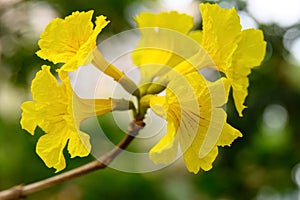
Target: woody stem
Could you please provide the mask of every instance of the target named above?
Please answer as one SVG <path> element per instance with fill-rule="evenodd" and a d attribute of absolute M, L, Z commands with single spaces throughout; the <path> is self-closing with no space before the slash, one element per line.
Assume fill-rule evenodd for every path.
<path fill-rule="evenodd" d="M 119 143 L 116 147 L 107 153 L 96 160 L 84 165 L 64 173 L 33 183 L 26 185 L 21 185 L 15 186 L 11 188 L 0 192 L 0 200 L 16 200 L 25 197 L 29 195 L 47 188 L 52 187 L 59 184 L 72 179 L 89 173 L 97 170 L 106 168 L 112 161 L 116 157 L 127 147 L 139 132 L 145 125 L 143 121 L 134 121 L 130 123 L 126 136 L 119 142 Z"/>

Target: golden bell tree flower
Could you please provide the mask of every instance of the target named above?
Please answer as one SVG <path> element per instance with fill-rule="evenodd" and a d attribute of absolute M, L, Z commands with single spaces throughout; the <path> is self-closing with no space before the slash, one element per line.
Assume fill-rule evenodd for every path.
<path fill-rule="evenodd" d="M 156 77 L 163 75 L 173 67 L 196 52 L 199 45 L 186 36 L 194 26 L 193 19 L 191 16 L 184 14 L 180 14 L 176 11 L 169 12 L 163 12 L 156 14 L 145 12 L 140 13 L 137 17 L 134 18 L 141 36 L 141 38 L 132 54 L 132 59 L 135 65 L 138 66 L 142 77 L 142 82 L 151 82 Z M 177 23 L 170 23 L 175 21 Z"/>
<path fill-rule="evenodd" d="M 139 27 L 153 27 L 154 33 L 157 28 L 166 28 L 186 36 L 198 43 L 198 49 L 192 41 L 187 40 L 181 45 L 174 45 L 179 41 L 175 34 L 170 31 L 159 38 L 157 35 L 151 39 L 150 33 L 147 38 L 142 35 L 141 40 L 136 50 L 133 54 L 133 59 L 138 66 L 148 65 L 151 64 L 155 67 L 155 63 L 162 67 L 157 69 L 153 69 L 152 72 L 162 71 L 160 68 L 169 67 L 182 74 L 186 74 L 191 73 L 206 67 L 215 69 L 224 73 L 230 82 L 233 90 L 233 96 L 236 108 L 240 116 L 242 116 L 242 112 L 245 107 L 243 104 L 248 93 L 247 88 L 249 84 L 248 76 L 251 72 L 252 68 L 259 66 L 264 58 L 266 50 L 266 44 L 261 30 L 251 29 L 242 30 L 238 14 L 234 8 L 228 9 L 222 8 L 216 4 L 202 3 L 200 7 L 203 25 L 202 30 L 190 31 L 192 26 L 192 18 L 185 15 L 172 12 L 165 12 L 158 14 L 142 13 L 136 20 Z M 168 74 L 163 74 L 157 81 L 157 85 L 164 85 L 173 78 Z M 141 76 L 146 76 L 155 77 L 149 68 L 146 70 L 142 68 Z M 155 93 L 157 90 L 157 86 L 153 84 L 148 88 L 148 93 Z M 173 21 L 181 21 L 186 17 L 186 26 L 178 23 L 174 24 Z M 141 46 L 147 47 L 146 50 L 150 57 L 146 54 L 142 55 L 142 50 L 139 50 Z M 182 59 L 178 59 L 178 53 L 182 54 L 184 52 Z M 155 41 L 151 48 L 151 44 L 144 41 Z M 149 20 L 146 16 L 151 16 L 154 20 Z M 168 72 L 173 73 L 172 70 L 167 71 L 163 70 L 164 73 Z M 167 52 L 163 57 L 160 52 Z M 187 50 L 181 51 L 182 47 Z M 142 19 L 147 22 L 142 23 Z M 185 48 L 188 46 L 193 48 Z"/>
<path fill-rule="evenodd" d="M 217 155 L 219 146 L 230 146 L 235 139 L 242 136 L 241 133 L 226 122 L 226 112 L 221 108 L 227 101 L 230 86 L 230 82 L 226 78 L 222 78 L 214 82 L 207 81 L 203 76 L 196 72 L 186 75 L 184 79 L 180 78 L 175 78 L 167 85 L 166 96 L 159 96 L 153 95 L 150 99 L 150 106 L 153 111 L 167 121 L 167 133 L 150 151 L 150 159 L 156 163 L 161 163 L 166 164 L 173 161 L 178 153 L 178 145 L 183 153 L 184 162 L 189 172 L 198 173 L 200 169 L 206 170 L 210 170 Z"/>
<path fill-rule="evenodd" d="M 128 78 L 121 71 L 111 64 L 108 63 L 99 51 L 96 45 L 97 37 L 104 27 L 109 23 L 103 15 L 96 17 L 95 28 L 91 20 L 94 12 L 93 10 L 86 12 L 73 12 L 72 15 L 68 16 L 64 19 L 56 18 L 49 23 L 40 37 L 38 44 L 40 48 L 36 54 L 41 58 L 49 60 L 55 64 L 60 63 L 64 63 L 61 69 L 70 72 L 78 69 L 78 67 L 87 65 L 87 64 L 91 63 L 96 67 L 112 78 L 120 83 L 128 92 L 133 93 L 136 91 L 136 85 Z"/>
<path fill-rule="evenodd" d="M 91 148 L 90 139 L 89 135 L 79 130 L 80 124 L 85 118 L 101 115 L 110 112 L 115 109 L 123 109 L 125 103 L 121 100 L 117 100 L 118 104 L 115 104 L 112 99 L 82 99 L 77 96 L 72 89 L 69 78 L 66 71 L 60 70 L 59 72 L 59 76 L 62 82 L 59 84 L 55 77 L 51 74 L 49 66 L 44 65 L 41 70 L 37 72 L 36 76 L 32 82 L 31 89 L 33 101 L 24 102 L 21 107 L 22 111 L 22 115 L 21 124 L 22 128 L 26 130 L 33 135 L 37 126 L 39 126 L 46 134 L 42 136 L 37 142 L 36 151 L 37 153 L 49 168 L 55 168 L 57 172 L 65 168 L 66 164 L 63 153 L 63 149 L 67 146 L 68 151 L 72 158 L 78 156 L 83 157 L 89 155 Z"/>
<path fill-rule="evenodd" d="M 249 85 L 249 81 L 247 77 L 250 74 L 253 67 L 259 66 L 264 58 L 266 50 L 266 43 L 264 39 L 262 30 L 250 29 L 242 30 L 239 17 L 237 12 L 234 8 L 228 9 L 222 8 L 216 4 L 201 4 L 200 9 L 202 14 L 203 24 L 203 30 L 201 44 L 212 58 L 216 65 L 215 68 L 225 73 L 231 83 L 233 90 L 233 96 L 236 108 L 240 116 L 242 116 L 242 112 L 245 107 L 243 104 L 248 93 L 247 89 Z"/>
<path fill-rule="evenodd" d="M 72 71 L 76 70 L 80 66 L 85 65 L 91 61 L 91 55 L 92 51 L 96 48 L 96 40 L 98 35 L 105 26 L 110 22 L 106 20 L 106 17 L 101 15 L 96 18 L 95 27 L 91 21 L 93 15 L 93 11 L 83 12 L 79 12 L 77 11 L 72 13 L 72 15 L 68 16 L 64 19 L 57 18 L 51 21 L 47 26 L 44 31 L 41 35 L 38 44 L 40 49 L 36 54 L 40 57 L 48 60 L 54 63 L 65 63 L 61 69 L 68 71 Z"/>

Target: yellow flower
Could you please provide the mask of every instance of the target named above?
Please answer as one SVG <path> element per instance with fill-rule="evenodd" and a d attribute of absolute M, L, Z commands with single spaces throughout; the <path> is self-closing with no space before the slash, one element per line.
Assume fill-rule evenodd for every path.
<path fill-rule="evenodd" d="M 191 30 L 194 25 L 192 17 L 185 14 L 180 14 L 174 10 L 170 12 L 164 12 L 157 14 L 144 12 L 135 18 L 141 37 L 135 49 L 132 53 L 132 59 L 134 64 L 138 66 L 141 72 L 142 82 L 151 82 L 153 78 L 161 76 L 185 59 L 197 52 L 199 45 L 190 38 L 186 36 Z M 172 22 L 176 21 L 176 23 Z"/>
<path fill-rule="evenodd" d="M 49 168 L 53 167 L 57 172 L 65 168 L 66 165 L 63 150 L 67 144 L 68 150 L 72 158 L 78 156 L 82 157 L 86 156 L 90 153 L 91 147 L 89 139 L 89 135 L 79 130 L 80 122 L 85 119 L 92 116 L 99 115 L 109 112 L 113 109 L 111 99 L 100 99 L 96 100 L 88 99 L 81 99 L 75 95 L 71 87 L 67 73 L 63 71 L 58 72 L 62 82 L 60 85 L 55 78 L 50 72 L 50 66 L 42 66 L 42 68 L 36 75 L 31 87 L 33 101 L 24 102 L 21 107 L 22 111 L 21 127 L 33 135 L 36 128 L 38 126 L 46 133 L 38 140 L 36 148 L 37 153 Z"/>
<path fill-rule="evenodd" d="M 216 65 L 215 68 L 225 73 L 231 83 L 233 90 L 233 95 L 236 108 L 240 116 L 242 116 L 242 112 L 245 107 L 243 104 L 248 93 L 247 90 L 249 83 L 247 76 L 251 73 L 251 69 L 256 66 L 259 66 L 264 58 L 266 49 L 266 43 L 264 40 L 262 31 L 253 29 L 247 29 L 242 31 L 237 11 L 233 8 L 227 10 L 219 7 L 217 4 L 201 4 L 200 7 L 203 20 L 203 30 L 201 44 L 212 58 Z"/>
<path fill-rule="evenodd" d="M 38 44 L 41 49 L 37 53 L 38 56 L 44 59 L 48 59 L 54 63 L 65 63 L 61 69 L 67 71 L 74 71 L 80 66 L 86 65 L 87 63 L 91 62 L 92 56 L 92 52 L 96 47 L 96 40 L 98 35 L 105 26 L 109 23 L 104 16 L 100 16 L 96 18 L 96 25 L 94 29 L 91 20 L 94 11 L 82 12 L 77 11 L 72 13 L 72 15 L 67 17 L 64 19 L 57 18 L 51 21 L 47 26 L 45 30 L 41 35 Z"/>
<path fill-rule="evenodd" d="M 209 82 L 202 76 L 195 71 L 186 76 L 173 79 L 167 86 L 166 96 L 153 96 L 150 101 L 150 106 L 153 111 L 167 121 L 167 134 L 150 150 L 150 159 L 156 163 L 168 163 L 174 160 L 178 152 L 178 146 L 180 146 L 187 169 L 192 172 L 198 173 L 201 167 L 204 170 L 210 170 L 215 159 L 218 153 L 218 146 L 230 145 L 237 137 L 242 137 L 241 133 L 226 122 L 226 113 L 221 107 L 226 103 L 230 86 L 229 82 L 225 77 L 215 82 Z"/>
<path fill-rule="evenodd" d="M 142 36 L 132 56 L 134 63 L 138 66 L 146 66 L 141 68 L 141 76 L 145 82 L 154 80 L 154 78 L 159 77 L 156 83 L 147 88 L 147 93 L 154 93 L 158 91 L 157 85 L 166 85 L 172 78 L 172 71 L 178 72 L 184 75 L 206 67 L 215 69 L 224 73 L 230 82 L 233 89 L 233 95 L 236 108 L 240 116 L 242 116 L 242 112 L 245 107 L 243 104 L 248 93 L 247 90 L 249 83 L 247 76 L 251 73 L 251 69 L 256 66 L 260 65 L 264 57 L 266 49 L 266 42 L 264 41 L 262 31 L 253 29 L 247 29 L 242 31 L 238 15 L 235 9 L 225 9 L 220 7 L 216 4 L 200 4 L 203 24 L 203 31 L 190 31 L 193 26 L 193 21 L 192 17 L 174 12 L 156 14 L 144 13 L 140 14 L 136 19 L 139 28 Z M 172 23 L 175 21 L 186 21 L 183 23 Z M 148 27 L 147 30 L 142 28 Z"/>
<path fill-rule="evenodd" d="M 58 63 L 65 63 L 60 69 L 68 72 L 77 70 L 79 66 L 84 66 L 91 63 L 100 70 L 117 81 L 130 93 L 134 93 L 138 97 L 135 84 L 122 72 L 114 66 L 106 61 L 96 46 L 96 40 L 98 35 L 105 26 L 109 23 L 103 15 L 96 17 L 95 28 L 91 21 L 93 13 L 93 11 L 81 12 L 76 11 L 64 19 L 56 18 L 49 23 L 40 37 L 38 44 L 41 49 L 36 54 L 43 59 L 47 59 L 55 64 Z"/>

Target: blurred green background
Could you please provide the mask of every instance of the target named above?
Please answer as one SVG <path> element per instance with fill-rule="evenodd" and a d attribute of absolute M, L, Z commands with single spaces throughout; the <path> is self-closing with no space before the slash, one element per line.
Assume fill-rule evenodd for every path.
<path fill-rule="evenodd" d="M 222 148 L 212 170 L 195 175 L 188 173 L 182 163 L 178 162 L 168 167 L 158 171 L 141 174 L 131 174 L 107 168 L 29 196 L 27 200 L 50 199 L 69 200 L 84 199 L 153 199 L 171 200 L 199 199 L 203 200 L 220 199 L 295 200 L 300 199 L 300 83 L 300 6 L 298 0 L 274 1 L 243 0 L 237 1 L 229 0 L 215 1 L 225 7 L 236 7 L 239 11 L 244 27 L 255 27 L 263 30 L 268 43 L 267 54 L 262 66 L 254 70 L 250 77 L 250 84 L 249 95 L 246 101 L 247 108 L 243 118 L 239 118 L 230 99 L 228 107 L 228 121 L 243 133 L 244 137 L 235 141 L 231 147 Z M 195 16 L 195 21 L 200 26 L 199 1 L 187 0 L 174 1 L 170 0 L 153 1 L 123 0 L 45 0 L 41 1 L 27 0 L 0 0 L 0 186 L 0 190 L 6 189 L 17 184 L 34 182 L 54 175 L 54 169 L 48 169 L 35 153 L 35 145 L 42 132 L 38 129 L 36 135 L 32 136 L 20 128 L 19 121 L 21 112 L 19 107 L 22 102 L 31 98 L 29 91 L 31 81 L 42 64 L 50 64 L 38 58 L 35 54 L 39 35 L 50 20 L 56 17 L 64 17 L 77 10 L 95 10 L 95 16 L 102 14 L 107 16 L 111 22 L 101 34 L 101 40 L 133 27 L 132 18 L 140 11 L 150 11 L 157 12 L 163 10 L 177 9 Z M 93 160 L 91 156 L 86 158 L 67 160 L 68 166 L 65 171 Z M 118 131 L 109 121 L 110 116 L 105 116 L 100 119 L 104 129 Z"/>

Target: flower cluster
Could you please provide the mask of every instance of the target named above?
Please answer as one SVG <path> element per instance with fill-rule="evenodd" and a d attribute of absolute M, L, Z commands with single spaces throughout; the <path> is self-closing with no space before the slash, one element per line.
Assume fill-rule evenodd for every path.
<path fill-rule="evenodd" d="M 223 108 L 226 103 L 231 89 L 236 109 L 240 116 L 245 108 L 244 104 L 249 84 L 247 76 L 251 73 L 251 69 L 261 63 L 265 54 L 266 44 L 264 40 L 262 31 L 254 29 L 242 30 L 237 12 L 234 8 L 230 9 L 224 9 L 215 4 L 200 4 L 200 9 L 202 16 L 202 30 L 192 30 L 194 25 L 192 17 L 185 14 L 180 14 L 175 11 L 156 14 L 148 13 L 141 13 L 135 18 L 141 37 L 131 55 L 133 63 L 139 68 L 141 76 L 140 83 L 137 85 L 115 66 L 106 61 L 96 46 L 96 39 L 101 30 L 109 23 L 103 15 L 96 18 L 95 28 L 91 20 L 94 11 L 84 12 L 75 12 L 64 19 L 54 19 L 46 28 L 38 44 L 40 48 L 37 55 L 54 63 L 64 63 L 58 72 L 61 83 L 51 74 L 49 66 L 43 66 L 34 79 L 31 88 L 33 101 L 23 102 L 21 126 L 33 135 L 37 125 L 46 133 L 38 141 L 36 151 L 48 167 L 54 167 L 58 172 L 66 167 L 63 150 L 67 144 L 71 157 L 86 156 L 90 153 L 91 147 L 88 134 L 80 131 L 80 123 L 88 117 L 101 115 L 116 110 L 133 110 L 133 118 L 138 121 L 144 120 L 149 109 L 167 121 L 167 133 L 149 152 L 150 159 L 155 163 L 170 163 L 182 152 L 187 169 L 191 172 L 198 173 L 200 169 L 209 170 L 218 153 L 218 146 L 230 146 L 235 139 L 242 136 L 240 132 L 226 122 L 227 116 Z M 135 108 L 132 102 L 124 99 L 83 99 L 77 96 L 71 87 L 68 72 L 73 71 L 90 63 L 119 83 L 126 91 L 136 97 L 137 107 Z M 208 81 L 199 71 L 205 68 L 210 68 L 223 74 L 221 78 L 214 81 Z"/>

